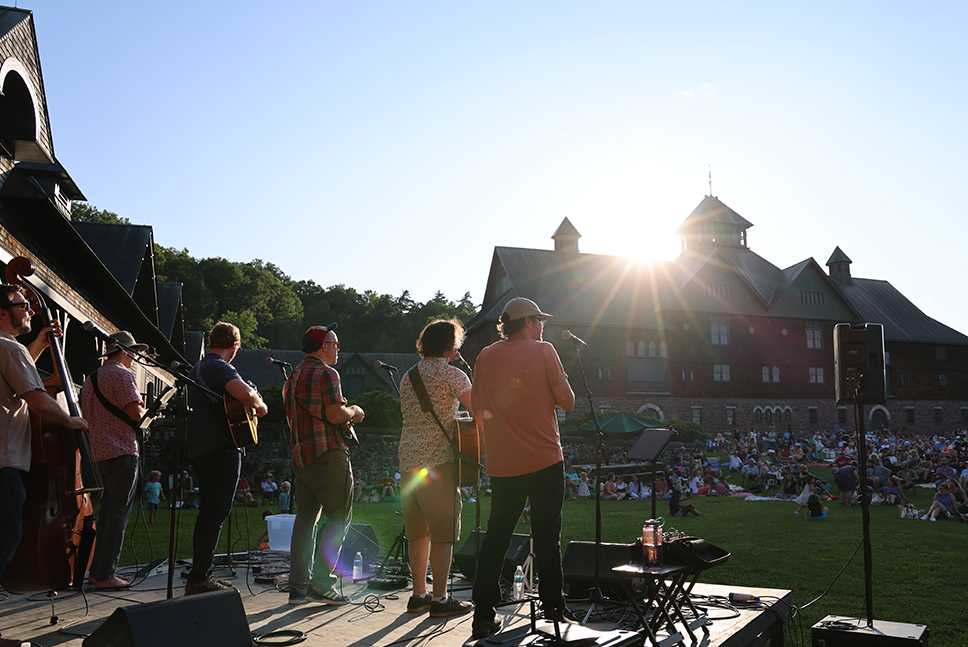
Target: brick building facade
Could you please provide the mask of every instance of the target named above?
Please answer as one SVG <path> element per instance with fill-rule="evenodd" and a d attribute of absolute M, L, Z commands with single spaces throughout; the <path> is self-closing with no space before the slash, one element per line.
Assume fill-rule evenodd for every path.
<path fill-rule="evenodd" d="M 469 323 L 464 355 L 470 359 L 497 337 L 494 327 L 506 302 L 517 295 L 531 298 L 555 317 L 547 322 L 544 338 L 557 346 L 578 395 L 585 393 L 573 345 L 560 337 L 566 328 L 587 341 L 591 351 L 582 351 L 581 359 L 596 406 L 699 422 L 709 434 L 772 424 L 794 433 L 856 425 L 856 408 L 835 403 L 833 336 L 836 323 L 881 323 L 884 327 L 888 396 L 886 404 L 865 406 L 865 428 L 885 426 L 900 432 L 927 433 L 968 425 L 968 337 L 928 317 L 887 281 L 852 277 L 849 257 L 837 246 L 823 269 L 812 257 L 783 270 L 748 249 L 748 229 L 753 225 L 713 196 L 707 196 L 677 230 L 682 239 L 683 253 L 674 261 L 645 265 L 626 258 L 579 253 L 577 230 L 566 218 L 554 235 L 554 251 L 499 247 L 494 252 L 481 312 Z M 576 410 L 588 407 L 580 396 Z"/>

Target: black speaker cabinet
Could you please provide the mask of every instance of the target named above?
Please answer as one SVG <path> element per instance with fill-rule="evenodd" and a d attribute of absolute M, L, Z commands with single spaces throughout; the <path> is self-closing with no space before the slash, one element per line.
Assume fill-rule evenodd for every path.
<path fill-rule="evenodd" d="M 251 647 L 252 639 L 239 591 L 234 589 L 118 608 L 88 637 L 83 641 L 83 647 L 170 647 L 175 644 L 181 647 Z"/>
<path fill-rule="evenodd" d="M 567 545 L 562 562 L 565 588 L 570 598 L 587 598 L 589 589 L 595 586 L 595 542 L 573 541 Z M 632 551 L 629 544 L 602 543 L 600 556 L 601 562 L 598 572 L 600 588 L 605 597 L 613 599 L 624 599 L 618 577 L 611 572 L 613 567 L 631 563 Z"/>
<path fill-rule="evenodd" d="M 352 578 L 353 562 L 357 551 L 362 554 L 365 565 L 374 562 L 380 553 L 380 545 L 375 532 L 370 524 L 350 524 L 343 542 L 336 571 L 345 578 Z"/>
<path fill-rule="evenodd" d="M 868 628 L 866 619 L 835 616 L 827 616 L 812 627 L 812 647 L 913 647 L 927 644 L 929 633 L 927 625 L 900 623 L 874 620 L 872 626 Z"/>
<path fill-rule="evenodd" d="M 834 326 L 834 346 L 835 396 L 838 404 L 854 403 L 854 394 L 862 395 L 865 404 L 886 403 L 886 376 L 883 325 L 874 323 L 856 324 L 843 323 Z"/>
<path fill-rule="evenodd" d="M 523 565 L 529 553 L 529 535 L 514 534 L 505 555 L 504 564 L 502 570 L 502 577 L 510 582 L 518 565 Z M 470 579 L 474 579 L 477 566 L 477 540 L 478 531 L 474 530 L 454 556 L 455 563 L 463 575 Z M 480 541 L 482 544 L 487 533 L 480 531 Z"/>

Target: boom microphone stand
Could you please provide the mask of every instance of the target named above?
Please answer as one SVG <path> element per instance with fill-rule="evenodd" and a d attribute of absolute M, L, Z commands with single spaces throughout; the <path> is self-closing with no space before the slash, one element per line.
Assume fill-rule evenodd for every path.
<path fill-rule="evenodd" d="M 595 522 L 594 575 L 594 586 L 589 589 L 588 599 L 591 603 L 581 623 L 583 625 L 587 624 L 591 615 L 596 608 L 604 599 L 601 589 L 600 583 L 602 523 L 601 508 L 602 458 L 604 451 L 603 431 L 598 420 L 594 405 L 592 393 L 588 385 L 587 378 L 582 361 L 581 348 L 585 343 L 566 330 L 562 332 L 562 338 L 572 341 L 577 359 L 586 397 L 596 429 L 596 447 Z"/>

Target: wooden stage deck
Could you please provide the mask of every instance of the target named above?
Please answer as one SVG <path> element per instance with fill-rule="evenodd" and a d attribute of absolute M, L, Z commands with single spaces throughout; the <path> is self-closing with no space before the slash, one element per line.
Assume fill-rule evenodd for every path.
<path fill-rule="evenodd" d="M 120 647 L 231 647 L 229 636 L 258 636 L 272 631 L 287 630 L 305 633 L 305 647 L 418 646 L 455 647 L 471 643 L 471 614 L 446 621 L 405 612 L 410 591 L 378 591 L 361 584 L 344 584 L 344 593 L 350 596 L 353 603 L 340 607 L 311 604 L 290 607 L 287 594 L 270 585 L 247 583 L 242 569 L 235 583 L 241 595 L 217 597 L 238 599 L 238 614 L 217 611 L 223 607 L 203 607 L 207 602 L 196 602 L 201 596 L 182 598 L 182 587 L 175 588 L 175 599 L 141 608 L 146 603 L 165 601 L 167 576 L 159 573 L 122 592 L 96 592 L 88 589 L 83 595 L 70 592 L 57 596 L 52 606 L 59 622 L 51 626 L 52 605 L 45 595 L 24 596 L 8 595 L 0 601 L 0 632 L 4 638 L 29 641 L 42 647 L 81 647 L 84 637 L 98 629 L 115 610 L 121 608 L 132 628 L 133 638 L 112 641 Z M 769 644 L 775 647 L 786 645 L 781 620 L 789 612 L 791 591 L 699 584 L 694 587 L 693 595 L 726 597 L 730 592 L 751 593 L 767 601 L 762 608 L 725 609 L 709 607 L 704 610 L 711 619 L 707 626 L 708 634 L 697 630 L 698 640 L 693 644 L 711 647 L 740 647 Z M 506 630 L 530 626 L 527 603 L 499 608 Z M 470 582 L 455 577 L 453 594 L 460 599 L 470 599 Z M 615 629 L 614 624 L 589 623 L 587 627 L 605 632 Z M 569 605 L 573 612 L 583 617 L 587 604 Z M 510 644 L 548 644 L 533 637 Z M 635 636 L 632 644 L 642 646 L 644 636 Z M 625 623 L 635 616 L 625 613 Z M 705 604 L 699 599 L 701 613 Z"/>

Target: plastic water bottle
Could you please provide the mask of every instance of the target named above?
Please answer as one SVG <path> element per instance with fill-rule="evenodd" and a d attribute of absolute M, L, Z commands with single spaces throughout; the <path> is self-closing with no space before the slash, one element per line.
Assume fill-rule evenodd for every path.
<path fill-rule="evenodd" d="M 515 600 L 524 600 L 524 573 L 521 565 L 518 565 L 513 578 L 513 596 Z"/>
<path fill-rule="evenodd" d="M 353 581 L 356 582 L 363 580 L 363 568 L 364 564 L 363 559 L 361 552 L 357 552 L 354 558 L 353 565 Z"/>

